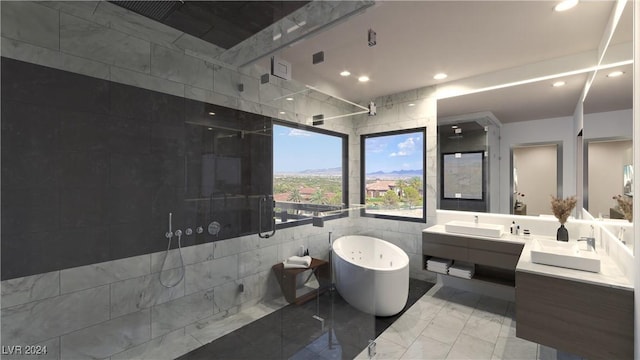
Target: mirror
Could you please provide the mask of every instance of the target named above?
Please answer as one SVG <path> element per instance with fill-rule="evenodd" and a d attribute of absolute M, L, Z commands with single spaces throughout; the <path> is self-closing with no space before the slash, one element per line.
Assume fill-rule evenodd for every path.
<path fill-rule="evenodd" d="M 603 80 L 613 80 L 607 76 L 611 71 L 599 70 L 583 103 L 581 101 L 586 82 L 591 79 L 590 66 L 594 66 L 594 53 L 582 62 L 564 62 L 571 65 L 561 69 L 551 66 L 533 69 L 538 77 L 533 76 L 531 81 L 509 77 L 510 73 L 499 72 L 492 75 L 495 82 L 476 89 L 467 90 L 465 86 L 475 83 L 468 81 L 442 87 L 443 96 L 438 98 L 438 123 L 442 126 L 441 119 L 462 118 L 464 114 L 472 114 L 480 111 L 492 113 L 499 122 L 496 127 L 500 139 L 497 151 L 489 151 L 489 157 L 495 154 L 500 169 L 495 177 L 490 173 L 488 198 L 490 212 L 510 214 L 514 211 L 514 177 L 518 179 L 518 189 L 523 179 L 520 168 L 516 170 L 515 176 L 510 161 L 512 148 L 534 144 L 555 143 L 563 145 L 558 150 L 558 196 L 568 196 L 583 192 L 587 196 L 588 175 L 583 167 L 583 157 L 578 161 L 578 138 L 585 138 L 585 145 L 592 139 L 605 140 L 631 140 L 632 65 L 628 62 L 632 57 L 632 22 L 631 5 L 627 4 L 607 49 L 602 64 L 615 64 L 625 74 L 617 80 L 622 80 L 620 90 L 615 91 L 611 81 L 608 86 Z M 610 121 L 619 121 L 627 126 L 624 131 L 614 130 Z M 444 90 L 455 91 L 456 87 L 467 93 L 459 96 L 448 96 Z M 564 82 L 564 86 L 551 86 L 558 81 Z M 519 72 L 523 74 L 532 69 L 524 67 Z M 580 110 L 584 104 L 584 120 Z M 579 137 L 577 128 L 585 132 Z M 623 171 L 622 167 L 619 171 L 622 183 Z M 612 4 L 608 11 L 612 11 L 616 4 Z M 616 193 L 622 193 L 621 184 Z M 604 27 L 599 37 L 604 37 Z M 473 79 L 480 83 L 485 79 Z M 606 70 L 615 70 L 613 66 Z"/>
<path fill-rule="evenodd" d="M 597 71 L 584 102 L 584 125 L 583 129 L 584 141 L 583 177 L 584 209 L 594 218 L 613 222 L 626 222 L 617 201 L 613 198 L 618 195 L 628 199 L 632 196 L 628 186 L 633 182 L 633 171 L 631 165 L 633 161 L 633 141 L 632 137 L 633 127 L 632 109 L 633 79 L 633 64 L 624 64 Z M 614 64 L 632 58 L 633 22 L 631 4 L 627 3 L 603 59 L 604 64 Z M 630 236 L 633 231 L 627 231 L 625 237 Z"/>
<path fill-rule="evenodd" d="M 562 145 L 557 143 L 545 143 L 543 144 L 519 145 L 511 148 L 511 160 L 513 172 L 512 186 L 513 190 L 511 213 L 517 215 L 529 215 L 536 216 L 546 214 L 551 214 L 549 206 L 549 195 L 559 196 L 561 192 L 562 176 Z"/>

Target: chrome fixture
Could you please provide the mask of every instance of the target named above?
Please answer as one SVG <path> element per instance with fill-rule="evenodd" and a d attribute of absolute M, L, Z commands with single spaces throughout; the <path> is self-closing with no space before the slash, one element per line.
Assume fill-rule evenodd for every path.
<path fill-rule="evenodd" d="M 269 197 L 267 194 L 259 199 L 258 219 L 258 237 L 268 239 L 276 233 L 275 222 L 275 217 L 271 215 L 271 232 L 262 233 L 262 214 L 264 210 L 269 208 Z M 271 209 L 275 208 L 275 201 L 271 200 Z"/>
<path fill-rule="evenodd" d="M 208 230 L 207 230 L 209 234 L 217 237 L 221 229 L 221 227 L 220 223 L 216 221 L 212 221 L 208 226 Z M 202 231 L 202 229 L 200 226 L 200 231 Z"/>
<path fill-rule="evenodd" d="M 169 213 L 169 221 L 168 225 L 169 231 L 164 236 L 169 240 L 167 248 L 160 271 L 159 276 L 159 280 L 162 286 L 169 288 L 175 287 L 177 285 L 183 280 L 185 271 L 184 263 L 182 254 L 181 249 L 181 242 L 182 230 L 176 230 L 174 234 L 172 231 L 172 213 Z M 170 285 L 165 284 L 162 279 L 162 274 L 166 264 L 167 259 L 169 255 L 169 251 L 171 247 L 171 241 L 174 235 L 178 238 L 178 250 L 180 258 L 180 262 L 181 274 L 180 278 L 174 283 Z"/>
<path fill-rule="evenodd" d="M 589 251 L 596 251 L 595 244 L 595 238 L 593 237 L 584 237 L 579 239 L 576 241 L 582 242 L 580 241 L 585 241 L 587 244 Z"/>
<path fill-rule="evenodd" d="M 479 223 L 479 219 L 478 215 L 475 215 L 474 218 L 474 223 L 477 224 Z"/>

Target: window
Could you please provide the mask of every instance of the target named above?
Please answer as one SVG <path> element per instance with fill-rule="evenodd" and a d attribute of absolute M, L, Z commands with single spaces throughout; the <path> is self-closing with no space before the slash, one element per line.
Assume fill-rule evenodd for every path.
<path fill-rule="evenodd" d="M 273 127 L 273 145 L 274 187 L 273 192 L 276 203 L 276 223 L 279 228 L 311 223 L 314 216 L 320 216 L 326 219 L 335 218 L 348 215 L 342 211 L 347 203 L 347 135 L 297 124 L 275 121 Z"/>
<path fill-rule="evenodd" d="M 361 140 L 362 167 L 361 176 L 361 198 L 364 205 L 363 216 L 423 222 L 426 218 L 424 195 L 425 191 L 425 137 L 426 129 L 422 128 L 374 134 L 362 135 Z"/>
<path fill-rule="evenodd" d="M 484 200 L 484 151 L 477 151 L 475 152 L 468 152 L 446 153 L 442 154 L 442 199 Z"/>

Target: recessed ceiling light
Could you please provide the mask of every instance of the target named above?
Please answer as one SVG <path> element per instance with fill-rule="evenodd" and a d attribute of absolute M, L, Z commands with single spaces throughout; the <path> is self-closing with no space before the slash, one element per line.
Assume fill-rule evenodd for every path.
<path fill-rule="evenodd" d="M 214 116 L 215 114 L 215 112 L 208 112 L 209 115 Z"/>
<path fill-rule="evenodd" d="M 452 129 L 456 129 L 459 127 L 456 125 L 452 125 L 451 127 Z"/>
<path fill-rule="evenodd" d="M 614 71 L 610 73 L 606 76 L 609 77 L 618 77 L 624 74 L 624 72 L 620 71 Z"/>
<path fill-rule="evenodd" d="M 360 76 L 358 79 L 358 81 L 363 82 L 368 82 L 370 80 L 368 76 Z"/>
<path fill-rule="evenodd" d="M 415 106 L 415 103 L 409 103 L 408 106 L 411 107 Z"/>
<path fill-rule="evenodd" d="M 578 4 L 579 0 L 564 0 L 557 4 L 554 8 L 555 11 L 559 12 L 568 10 L 574 7 Z"/>
<path fill-rule="evenodd" d="M 288 101 L 292 101 L 295 100 L 291 97 L 287 97 L 286 100 Z"/>
<path fill-rule="evenodd" d="M 211 131 L 214 129 L 210 127 L 208 128 L 206 129 L 210 131 Z"/>
<path fill-rule="evenodd" d="M 349 71 L 345 70 L 341 72 L 340 71 L 340 75 L 344 77 L 350 76 L 352 74 Z"/>
<path fill-rule="evenodd" d="M 447 74 L 443 73 L 439 73 L 435 75 L 434 76 L 433 78 L 437 80 L 441 80 L 447 78 L 448 76 Z"/>
<path fill-rule="evenodd" d="M 567 83 L 564 81 L 558 81 L 553 83 L 553 87 L 560 87 L 565 85 Z"/>
<path fill-rule="evenodd" d="M 287 113 L 284 111 L 280 111 L 279 114 L 282 114 L 280 115 L 285 114 Z"/>

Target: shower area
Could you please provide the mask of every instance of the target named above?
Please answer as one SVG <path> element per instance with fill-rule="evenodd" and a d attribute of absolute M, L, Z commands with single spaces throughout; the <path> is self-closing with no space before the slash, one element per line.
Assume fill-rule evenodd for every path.
<path fill-rule="evenodd" d="M 260 344 L 260 350 L 239 344 L 232 351 L 204 346 L 199 352 L 213 352 L 223 358 L 289 358 L 300 352 L 338 352 L 356 356 L 375 336 L 375 317 L 351 309 L 331 288 L 328 263 L 324 262 L 323 284 L 307 271 L 299 275 L 294 292 L 311 291 L 305 304 L 290 304 L 282 299 L 281 285 L 292 272 L 276 272 L 271 269 L 301 245 L 310 248 L 314 257 L 328 259 L 328 232 L 341 233 L 341 225 L 327 222 L 327 228 L 275 230 L 273 219 L 272 117 L 266 116 L 2 57 L 2 341 L 4 357 L 19 356 L 18 346 L 34 346 L 53 358 L 134 358 L 160 344 L 187 338 L 184 350 L 195 350 L 213 340 Z M 357 336 L 351 333 L 351 325 L 334 326 L 335 312 L 359 327 Z M 223 338 L 219 337 L 247 322 L 253 325 Z"/>
<path fill-rule="evenodd" d="M 255 13 L 261 9 L 274 16 L 243 40 L 211 31 L 206 42 L 181 28 L 180 8 L 198 14 L 193 6 L 208 6 L 206 2 L 162 2 L 169 7 L 155 17 L 128 6 L 138 2 L 105 1 L 49 2 L 2 2 L 1 159 L 2 208 L 1 247 L 1 358 L 22 360 L 27 352 L 41 359 L 306 358 L 367 356 L 376 352 L 374 339 L 399 316 L 378 317 L 353 309 L 334 289 L 329 263 L 332 238 L 361 233 L 403 242 L 408 233 L 389 231 L 387 222 L 363 222 L 349 204 L 359 204 L 359 156 L 358 131 L 374 132 L 387 121 L 397 121 L 384 113 L 404 97 L 388 98 L 377 119 L 368 119 L 360 107 L 292 80 L 280 79 L 255 60 L 256 39 L 278 30 L 284 35 L 273 44 L 262 43 L 259 50 L 267 54 L 295 40 L 290 20 L 314 26 L 356 13 L 372 2 L 273 2 L 268 9 L 255 2 L 225 2 L 228 13 L 217 13 L 218 19 L 241 13 Z M 325 130 L 343 136 L 342 156 L 343 198 L 338 215 L 321 218 L 321 206 L 298 224 L 282 224 L 283 200 L 274 198 L 274 124 L 313 128 L 313 118 L 323 113 Z M 315 270 L 281 271 L 282 262 L 302 249 L 310 251 Z M 410 305 L 426 292 L 430 284 L 411 279 Z M 419 250 L 408 250 L 412 276 L 422 274 Z M 425 126 L 423 118 L 402 123 L 406 128 Z M 411 223 L 403 231 L 417 234 L 424 224 Z M 425 101 L 435 104 L 431 91 L 424 91 Z"/>

